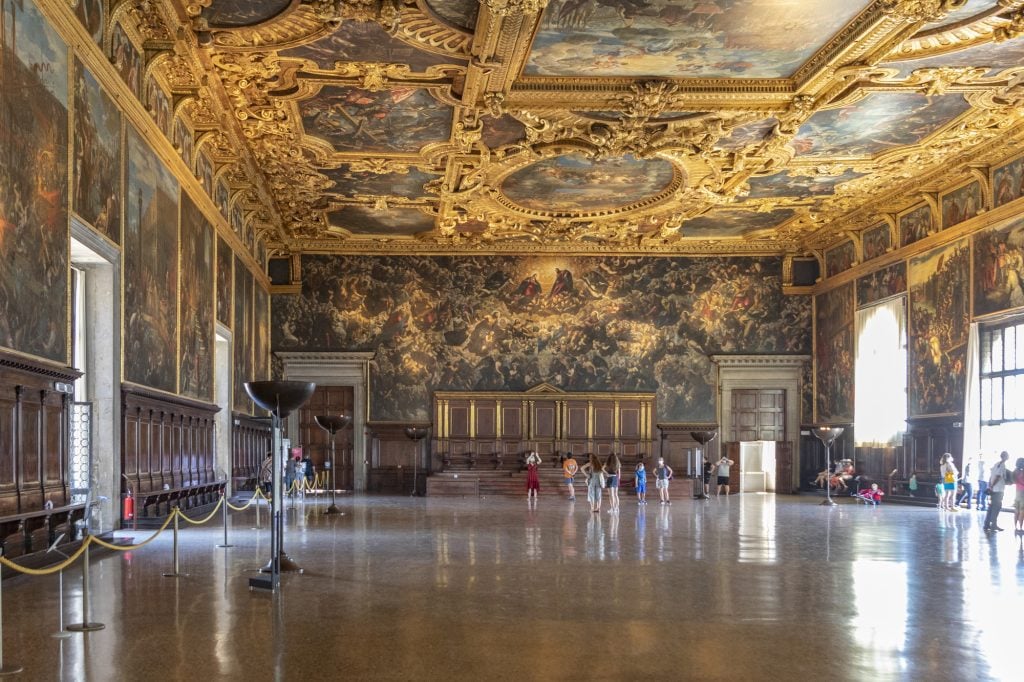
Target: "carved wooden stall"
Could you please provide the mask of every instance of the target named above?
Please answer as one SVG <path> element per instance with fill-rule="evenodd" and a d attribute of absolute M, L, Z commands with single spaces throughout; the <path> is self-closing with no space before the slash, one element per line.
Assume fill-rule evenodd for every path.
<path fill-rule="evenodd" d="M 79 375 L 72 369 L 0 352 L 0 548 L 5 556 L 16 556 L 46 549 L 62 532 L 70 539 L 74 522 L 83 516 L 84 504 L 69 505 L 67 461 L 70 394 L 58 389 L 70 385 Z"/>
<path fill-rule="evenodd" d="M 435 463 L 442 467 L 477 468 L 517 468 L 522 465 L 524 453 L 534 449 L 548 462 L 557 462 L 559 455 L 570 452 L 577 457 L 592 452 L 602 456 L 616 452 L 627 463 L 652 456 L 653 446 L 655 393 L 568 393 L 545 383 L 524 392 L 435 392 L 434 399 L 435 434 L 434 441 Z"/>
<path fill-rule="evenodd" d="M 143 523 L 164 518 L 175 505 L 184 511 L 201 508 L 215 502 L 226 483 L 215 476 L 214 423 L 218 406 L 154 392 L 130 385 L 122 388 L 123 433 L 122 438 L 122 495 L 131 491 L 135 498 L 135 513 L 138 521 Z"/>
<path fill-rule="evenodd" d="M 269 418 L 255 418 L 242 414 L 236 414 L 233 419 L 231 464 L 232 490 L 254 490 L 257 482 L 260 467 L 266 455 L 271 449 L 272 432 Z"/>

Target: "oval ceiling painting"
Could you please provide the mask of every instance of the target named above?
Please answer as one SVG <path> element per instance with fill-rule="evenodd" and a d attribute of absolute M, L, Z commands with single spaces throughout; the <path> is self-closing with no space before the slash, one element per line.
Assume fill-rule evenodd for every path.
<path fill-rule="evenodd" d="M 509 200 L 527 209 L 549 212 L 573 212 L 586 213 L 623 207 L 659 194 L 672 183 L 674 176 L 673 166 L 663 159 L 639 160 L 631 155 L 598 161 L 576 154 L 572 154 L 544 160 L 519 170 L 507 178 L 501 186 L 502 191 Z"/>

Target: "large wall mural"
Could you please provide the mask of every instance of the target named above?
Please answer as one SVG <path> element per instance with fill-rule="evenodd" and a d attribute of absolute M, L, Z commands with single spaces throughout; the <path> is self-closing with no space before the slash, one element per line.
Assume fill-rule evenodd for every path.
<path fill-rule="evenodd" d="M 912 416 L 960 413 L 964 408 L 964 382 L 966 370 L 966 351 L 969 317 L 969 246 L 965 238 L 911 259 L 909 268 L 910 306 L 908 413 Z"/>
<path fill-rule="evenodd" d="M 124 373 L 125 380 L 170 392 L 176 391 L 178 258 L 178 182 L 133 127 L 129 126 L 127 138 L 127 193 L 124 244 Z"/>
<path fill-rule="evenodd" d="M 254 286 L 254 331 L 253 348 L 254 356 L 253 377 L 264 381 L 269 378 L 270 336 L 270 330 L 269 293 L 257 283 Z"/>
<path fill-rule="evenodd" d="M 234 314 L 233 337 L 233 373 L 234 377 L 233 406 L 235 411 L 247 414 L 252 414 L 253 405 L 244 388 L 244 383 L 255 379 L 252 372 L 253 363 L 252 350 L 253 328 L 253 276 L 236 255 L 234 261 Z"/>
<path fill-rule="evenodd" d="M 0 40 L 0 218 L 0 346 L 63 363 L 68 359 L 68 315 L 66 303 L 68 280 L 68 48 L 45 21 L 31 0 L 3 9 Z"/>
<path fill-rule="evenodd" d="M 372 381 L 372 417 L 381 420 L 427 419 L 432 390 L 521 390 L 545 381 L 566 390 L 656 391 L 659 418 L 714 421 L 716 400 L 710 353 L 807 353 L 810 347 L 809 299 L 781 295 L 781 262 L 778 258 L 389 257 L 305 256 L 302 261 L 303 294 L 273 296 L 273 340 L 275 350 L 341 351 L 377 350 Z"/>
<path fill-rule="evenodd" d="M 72 208 L 84 220 L 105 236 L 116 243 L 120 243 L 120 223 L 121 115 L 119 109 L 88 70 L 76 58 L 74 89 L 75 105 L 74 190 Z"/>
<path fill-rule="evenodd" d="M 851 282 L 815 297 L 815 361 L 817 400 L 817 421 L 828 423 L 849 423 L 853 421 L 854 393 L 854 284 Z"/>
<path fill-rule="evenodd" d="M 556 76 L 658 76 L 704 78 L 727 77 L 767 78 L 788 77 L 821 46 L 822 37 L 837 32 L 870 3 L 865 0 L 810 0 L 803 2 L 771 3 L 736 0 L 693 1 L 663 0 L 553 0 L 545 11 L 524 72 L 529 75 Z"/>
<path fill-rule="evenodd" d="M 233 276 L 233 253 L 231 249 L 223 238 L 217 237 L 217 246 L 216 293 L 217 297 L 216 310 L 216 317 L 219 322 L 230 328 L 232 324 L 232 298 Z"/>
<path fill-rule="evenodd" d="M 179 355 L 180 394 L 206 401 L 213 401 L 214 317 L 214 240 L 213 227 L 187 194 L 182 193 L 180 226 L 181 264 L 180 313 L 181 317 Z"/>
<path fill-rule="evenodd" d="M 1024 217 L 1018 217 L 974 236 L 974 261 L 973 276 L 974 282 L 973 315 L 980 316 L 1003 311 L 1011 308 L 1024 307 Z"/>

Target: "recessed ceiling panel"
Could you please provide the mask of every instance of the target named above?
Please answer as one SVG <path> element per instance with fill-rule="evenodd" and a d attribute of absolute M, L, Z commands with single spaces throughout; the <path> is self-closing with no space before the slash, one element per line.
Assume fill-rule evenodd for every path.
<path fill-rule="evenodd" d="M 358 235 L 390 236 L 407 236 L 432 230 L 434 226 L 434 218 L 414 208 L 396 208 L 380 211 L 368 206 L 347 206 L 329 213 L 328 221 L 331 226 L 341 228 Z"/>
<path fill-rule="evenodd" d="M 594 76 L 729 77 L 772 78 L 789 76 L 832 36 L 871 3 L 865 0 L 565 0 L 547 5 L 524 74 L 542 76 Z"/>
<path fill-rule="evenodd" d="M 681 231 L 683 237 L 712 238 L 723 238 L 738 237 L 748 232 L 775 227 L 793 217 L 794 211 L 785 209 L 768 212 L 760 212 L 725 209 L 717 209 L 683 223 Z"/>
<path fill-rule="evenodd" d="M 412 46 L 390 35 L 378 23 L 346 21 L 334 32 L 309 44 L 284 50 L 279 53 L 282 58 L 308 59 L 314 62 L 322 69 L 332 70 L 336 62 L 376 62 L 390 64 L 407 64 L 412 72 L 422 72 L 433 66 L 445 64 L 461 64 L 464 60 L 456 57 L 431 53 Z"/>
<path fill-rule="evenodd" d="M 475 27 L 479 10 L 479 0 L 425 0 L 426 5 L 439 17 L 452 26 L 472 32 Z"/>
<path fill-rule="evenodd" d="M 837 186 L 841 184 L 863 176 L 865 174 L 847 170 L 840 175 L 834 176 L 827 175 L 815 176 L 791 176 L 785 171 L 769 176 L 752 178 L 749 180 L 750 188 L 749 198 L 762 198 L 791 197 L 801 199 L 816 196 L 834 194 Z"/>
<path fill-rule="evenodd" d="M 203 10 L 202 15 L 208 22 L 211 27 L 218 27 L 229 28 L 255 25 L 271 19 L 287 8 L 292 0 L 212 0 L 209 7 Z"/>
<path fill-rule="evenodd" d="M 367 196 L 395 196 L 412 199 L 429 195 L 424 188 L 425 184 L 441 176 L 437 174 L 427 173 L 412 168 L 406 173 L 394 173 L 380 174 L 351 171 L 347 165 L 341 168 L 322 171 L 326 176 L 337 184 L 327 192 L 350 198 L 362 195 Z"/>
<path fill-rule="evenodd" d="M 997 6 L 996 0 L 967 0 L 967 2 L 960 8 L 951 12 L 945 17 L 939 20 L 924 25 L 919 33 L 932 30 L 936 28 L 949 27 L 974 17 Z"/>
<path fill-rule="evenodd" d="M 661 159 L 639 160 L 630 155 L 599 161 L 595 161 L 574 153 L 544 160 L 517 171 L 503 182 L 501 188 L 506 197 L 515 203 L 529 209 L 554 212 L 591 212 L 619 208 L 656 195 L 666 189 L 675 177 L 672 165 Z"/>
<path fill-rule="evenodd" d="M 338 87 L 324 87 L 317 95 L 299 104 L 305 133 L 327 140 L 338 152 L 418 152 L 425 144 L 447 141 L 451 133 L 453 108 L 436 101 L 425 89 L 401 88 L 376 92 L 353 87 Z"/>
<path fill-rule="evenodd" d="M 826 155 L 860 156 L 874 154 L 902 146 L 919 142 L 970 108 L 963 95 L 955 94 L 929 97 L 922 94 L 886 92 L 872 94 L 849 106 L 818 112 L 802 126 L 792 143 L 798 154 L 815 156 Z"/>

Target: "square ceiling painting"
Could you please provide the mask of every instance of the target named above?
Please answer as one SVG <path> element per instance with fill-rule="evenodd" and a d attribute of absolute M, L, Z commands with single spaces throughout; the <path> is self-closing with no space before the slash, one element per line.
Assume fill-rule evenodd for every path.
<path fill-rule="evenodd" d="M 770 176 L 750 178 L 750 189 L 749 198 L 794 197 L 801 199 L 817 195 L 833 195 L 837 186 L 865 175 L 851 170 L 847 170 L 840 175 L 832 176 L 827 175 L 817 176 L 792 176 L 784 171 Z"/>
<path fill-rule="evenodd" d="M 447 141 L 451 135 L 453 108 L 436 101 L 425 89 L 399 88 L 376 92 L 353 87 L 340 87 L 333 86 L 323 88 L 320 93 L 299 104 L 305 133 L 327 140 L 339 152 L 398 152 L 417 153 L 425 144 Z"/>
<path fill-rule="evenodd" d="M 794 211 L 785 209 L 768 212 L 761 212 L 725 209 L 718 209 L 684 222 L 681 228 L 682 236 L 709 239 L 739 237 L 748 232 L 775 227 L 793 217 Z"/>
<path fill-rule="evenodd" d="M 645 76 L 707 78 L 731 77 L 764 78 L 789 77 L 832 36 L 871 3 L 862 0 L 552 0 L 546 9 L 523 74 L 534 76 Z"/>
<path fill-rule="evenodd" d="M 421 50 L 392 36 L 377 23 L 368 22 L 346 21 L 332 33 L 311 43 L 280 51 L 281 58 L 306 59 L 312 61 L 325 70 L 332 70 L 337 62 L 368 62 L 392 64 L 408 64 L 412 72 L 422 72 L 433 66 L 445 64 L 462 64 L 465 60 L 456 57 L 436 54 Z"/>
<path fill-rule="evenodd" d="M 360 195 L 371 196 L 398 196 L 411 199 L 427 196 L 428 192 L 424 188 L 425 184 L 440 177 L 438 174 L 426 173 L 412 168 L 407 173 L 393 173 L 381 174 L 353 171 L 346 167 L 321 171 L 330 179 L 337 184 L 327 192 L 349 198 Z"/>
<path fill-rule="evenodd" d="M 409 236 L 434 229 L 434 217 L 414 208 L 392 208 L 380 211 L 368 206 L 346 206 L 329 214 L 328 219 L 331 226 L 344 229 L 356 235 L 395 236 Z"/>
<path fill-rule="evenodd" d="M 798 155 L 821 156 L 829 155 L 862 156 L 875 154 L 921 141 L 969 109 L 969 105 L 960 93 L 929 97 L 916 93 L 874 93 L 851 105 L 816 113 L 800 128 L 792 143 Z"/>

